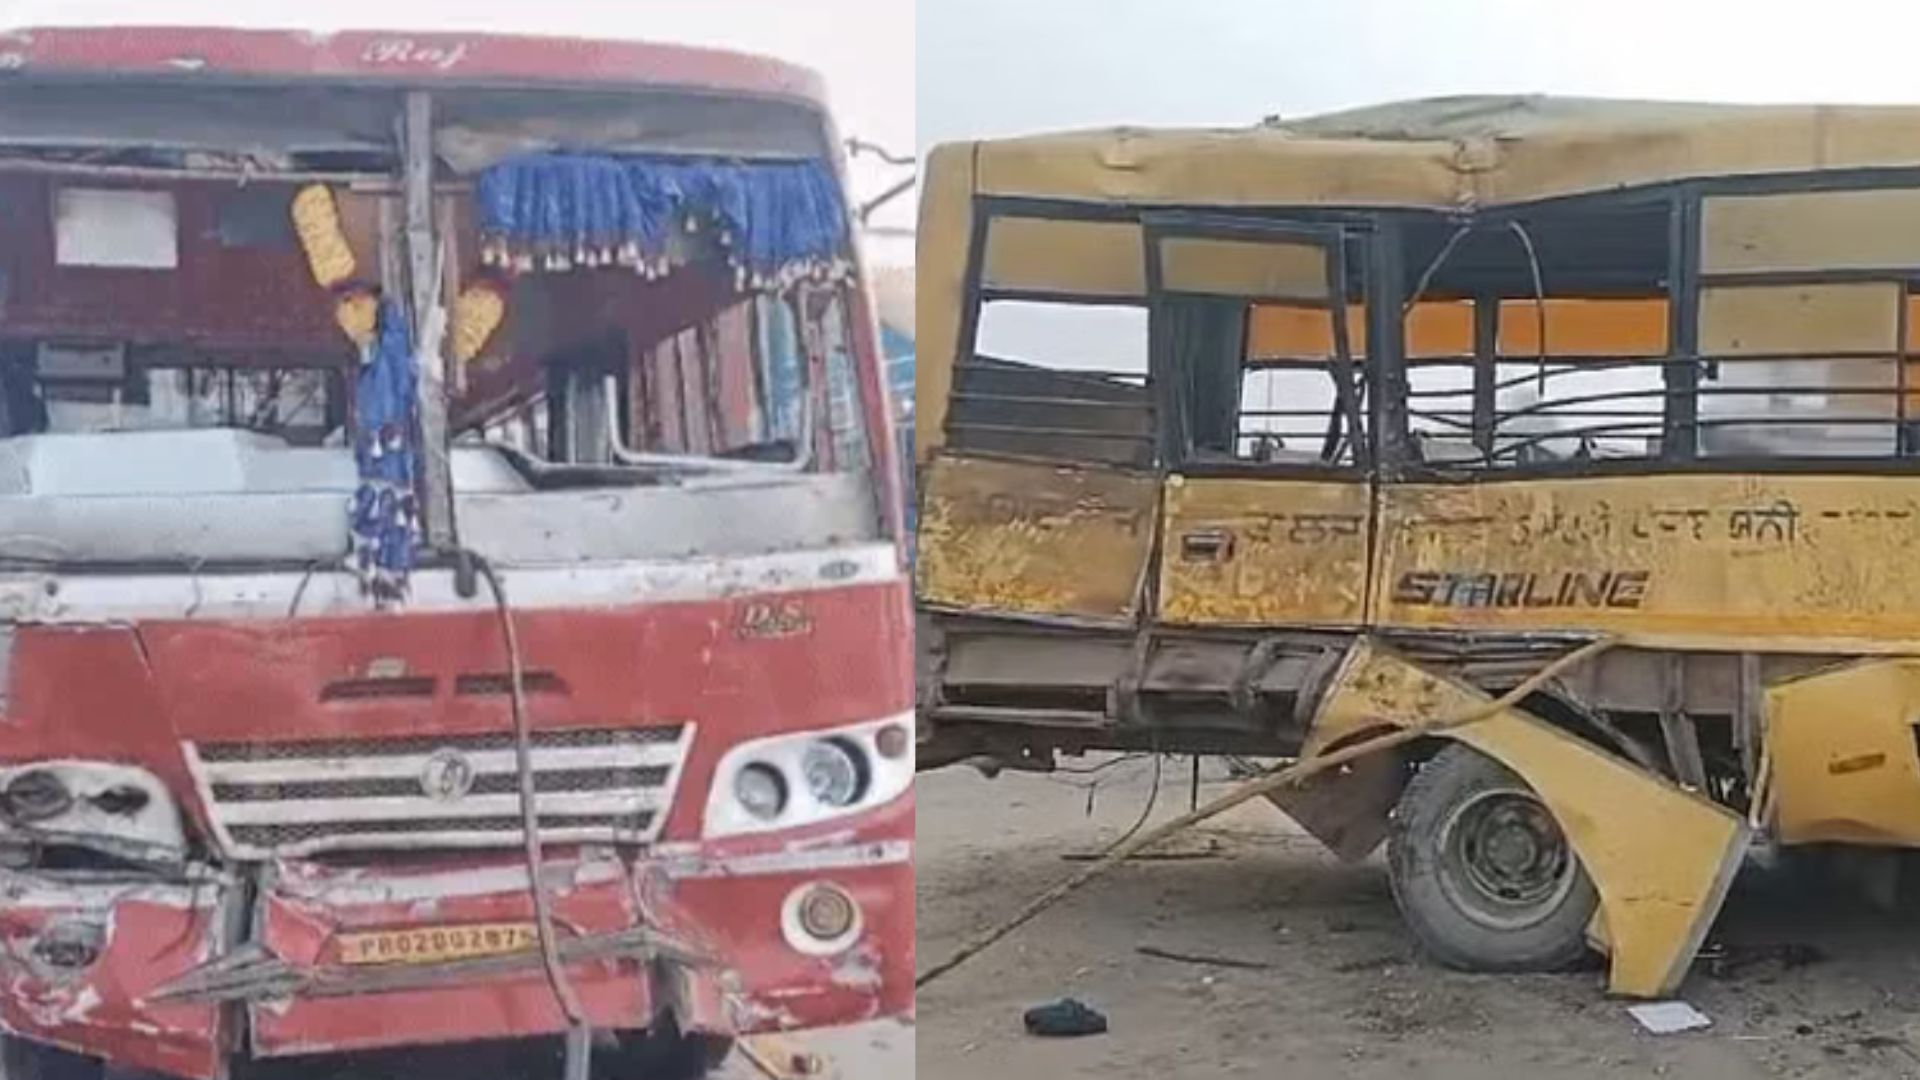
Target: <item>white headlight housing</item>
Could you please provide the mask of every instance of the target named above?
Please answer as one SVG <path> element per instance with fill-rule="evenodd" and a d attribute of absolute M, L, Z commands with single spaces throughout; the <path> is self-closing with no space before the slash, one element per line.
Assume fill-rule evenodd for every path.
<path fill-rule="evenodd" d="M 743 743 L 726 752 L 718 765 L 706 809 L 704 836 L 710 838 L 765 832 L 814 824 L 873 808 L 898 798 L 911 786 L 914 770 L 911 736 L 913 717 L 909 712 L 896 717 L 837 728 L 788 733 Z M 775 802 L 770 793 L 777 787 L 784 795 L 773 813 L 766 812 Z"/>
<path fill-rule="evenodd" d="M 143 769 L 103 762 L 60 760 L 0 768 L 0 840 L 64 844 L 89 847 L 132 858 L 175 862 L 185 857 L 186 843 L 181 814 L 164 782 Z"/>

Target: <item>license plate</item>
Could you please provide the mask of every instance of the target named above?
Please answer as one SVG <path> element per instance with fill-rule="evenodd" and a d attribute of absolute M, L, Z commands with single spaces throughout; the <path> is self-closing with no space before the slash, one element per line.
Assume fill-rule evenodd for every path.
<path fill-rule="evenodd" d="M 341 934 L 336 937 L 341 963 L 354 966 L 425 964 L 515 953 L 538 948 L 537 931 L 533 923 L 500 923 L 418 928 Z"/>

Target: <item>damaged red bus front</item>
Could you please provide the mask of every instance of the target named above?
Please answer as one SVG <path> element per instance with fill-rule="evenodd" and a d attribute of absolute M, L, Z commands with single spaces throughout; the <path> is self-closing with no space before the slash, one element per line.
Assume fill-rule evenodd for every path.
<path fill-rule="evenodd" d="M 912 672 L 890 415 L 832 127 L 813 76 L 769 60 L 672 47 L 496 37 L 139 30 L 16 32 L 0 43 L 0 571 L 0 1031 L 8 1080 L 119 1069 L 218 1078 L 242 1061 L 575 1034 L 604 1075 L 711 1058 L 735 1036 L 905 1014 L 912 998 Z"/>

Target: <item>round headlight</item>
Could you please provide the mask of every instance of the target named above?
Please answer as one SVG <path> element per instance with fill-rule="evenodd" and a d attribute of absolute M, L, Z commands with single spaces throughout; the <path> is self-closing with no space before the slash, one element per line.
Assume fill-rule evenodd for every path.
<path fill-rule="evenodd" d="M 766 765 L 757 763 L 747 765 L 736 774 L 734 785 L 734 797 L 751 815 L 762 820 L 773 820 L 784 810 L 787 800 L 786 783 L 776 770 Z"/>
<path fill-rule="evenodd" d="M 809 791 L 820 803 L 834 807 L 850 806 L 863 794 L 866 783 L 866 763 L 856 748 L 842 741 L 829 739 L 813 743 L 805 751 L 802 761 L 802 771 Z"/>
<path fill-rule="evenodd" d="M 73 806 L 73 796 L 63 781 L 52 771 L 36 769 L 17 775 L 0 794 L 0 810 L 16 822 L 27 823 L 42 821 L 65 813 Z"/>

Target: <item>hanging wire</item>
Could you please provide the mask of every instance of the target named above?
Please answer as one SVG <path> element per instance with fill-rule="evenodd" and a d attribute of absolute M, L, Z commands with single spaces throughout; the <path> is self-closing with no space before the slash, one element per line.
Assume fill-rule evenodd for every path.
<path fill-rule="evenodd" d="M 1423 270 L 1414 288 L 1403 305 L 1402 314 L 1403 318 L 1410 313 L 1424 294 L 1432 279 L 1461 242 L 1473 230 L 1473 225 L 1469 223 L 1457 228 Z"/>
<path fill-rule="evenodd" d="M 1547 329 L 1548 323 L 1542 270 L 1535 245 L 1525 226 L 1518 219 L 1508 221 L 1508 227 L 1519 238 L 1528 259 L 1534 291 L 1538 340 L 1537 392 L 1543 400 L 1546 395 L 1546 387 L 1548 354 Z"/>

